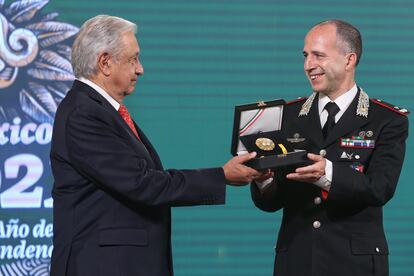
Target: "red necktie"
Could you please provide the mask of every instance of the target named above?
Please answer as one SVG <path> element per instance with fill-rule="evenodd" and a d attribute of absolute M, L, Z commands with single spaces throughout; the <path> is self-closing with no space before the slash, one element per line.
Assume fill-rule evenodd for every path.
<path fill-rule="evenodd" d="M 139 140 L 141 141 L 141 140 L 135 127 L 131 117 L 125 105 L 123 104 L 121 104 L 119 109 L 118 111 L 122 118 L 130 128 Z"/>

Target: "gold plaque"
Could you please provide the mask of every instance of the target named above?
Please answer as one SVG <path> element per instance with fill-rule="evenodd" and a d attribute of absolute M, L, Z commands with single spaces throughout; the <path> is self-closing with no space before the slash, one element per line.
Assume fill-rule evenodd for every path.
<path fill-rule="evenodd" d="M 274 149 L 275 148 L 275 144 L 274 143 L 271 139 L 267 138 L 260 138 L 256 139 L 255 143 L 258 148 L 265 151 L 270 151 Z"/>

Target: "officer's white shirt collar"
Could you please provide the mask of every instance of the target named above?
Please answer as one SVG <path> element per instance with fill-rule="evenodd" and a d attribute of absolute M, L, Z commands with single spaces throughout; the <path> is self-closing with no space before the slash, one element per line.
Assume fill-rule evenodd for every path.
<path fill-rule="evenodd" d="M 355 83 L 354 86 L 348 91 L 333 101 L 336 103 L 340 110 L 335 117 L 335 122 L 337 122 L 341 117 L 350 105 L 355 97 L 358 91 L 357 85 Z M 325 95 L 319 92 L 319 96 L 318 107 L 321 124 L 322 127 L 326 122 L 328 115 L 328 113 L 324 108 L 327 103 L 331 101 L 328 96 Z"/>
<path fill-rule="evenodd" d="M 120 104 L 113 98 L 101 87 L 95 83 L 83 77 L 81 77 L 77 79 L 77 80 L 82 82 L 89 86 L 95 90 L 102 96 L 118 111 L 120 107 Z"/>

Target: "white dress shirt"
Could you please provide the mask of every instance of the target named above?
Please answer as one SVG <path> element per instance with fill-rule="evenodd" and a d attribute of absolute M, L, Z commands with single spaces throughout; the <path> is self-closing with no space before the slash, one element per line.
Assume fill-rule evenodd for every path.
<path fill-rule="evenodd" d="M 118 111 L 120 107 L 120 103 L 119 103 L 112 97 L 101 87 L 95 83 L 85 78 L 81 77 L 78 79 L 77 80 L 82 82 L 91 87 L 95 90 L 101 95 Z"/>

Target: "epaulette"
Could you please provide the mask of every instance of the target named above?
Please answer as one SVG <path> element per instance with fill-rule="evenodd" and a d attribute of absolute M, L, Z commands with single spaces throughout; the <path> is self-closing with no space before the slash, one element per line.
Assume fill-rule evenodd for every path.
<path fill-rule="evenodd" d="M 410 113 L 407 109 L 399 107 L 383 101 L 379 99 L 370 99 L 372 102 L 378 105 L 387 109 L 395 112 L 401 115 L 407 116 L 406 115 L 410 114 Z"/>
<path fill-rule="evenodd" d="M 299 98 L 290 101 L 285 104 L 287 105 L 299 102 L 306 100 L 307 100 L 307 97 L 297 97 Z"/>

